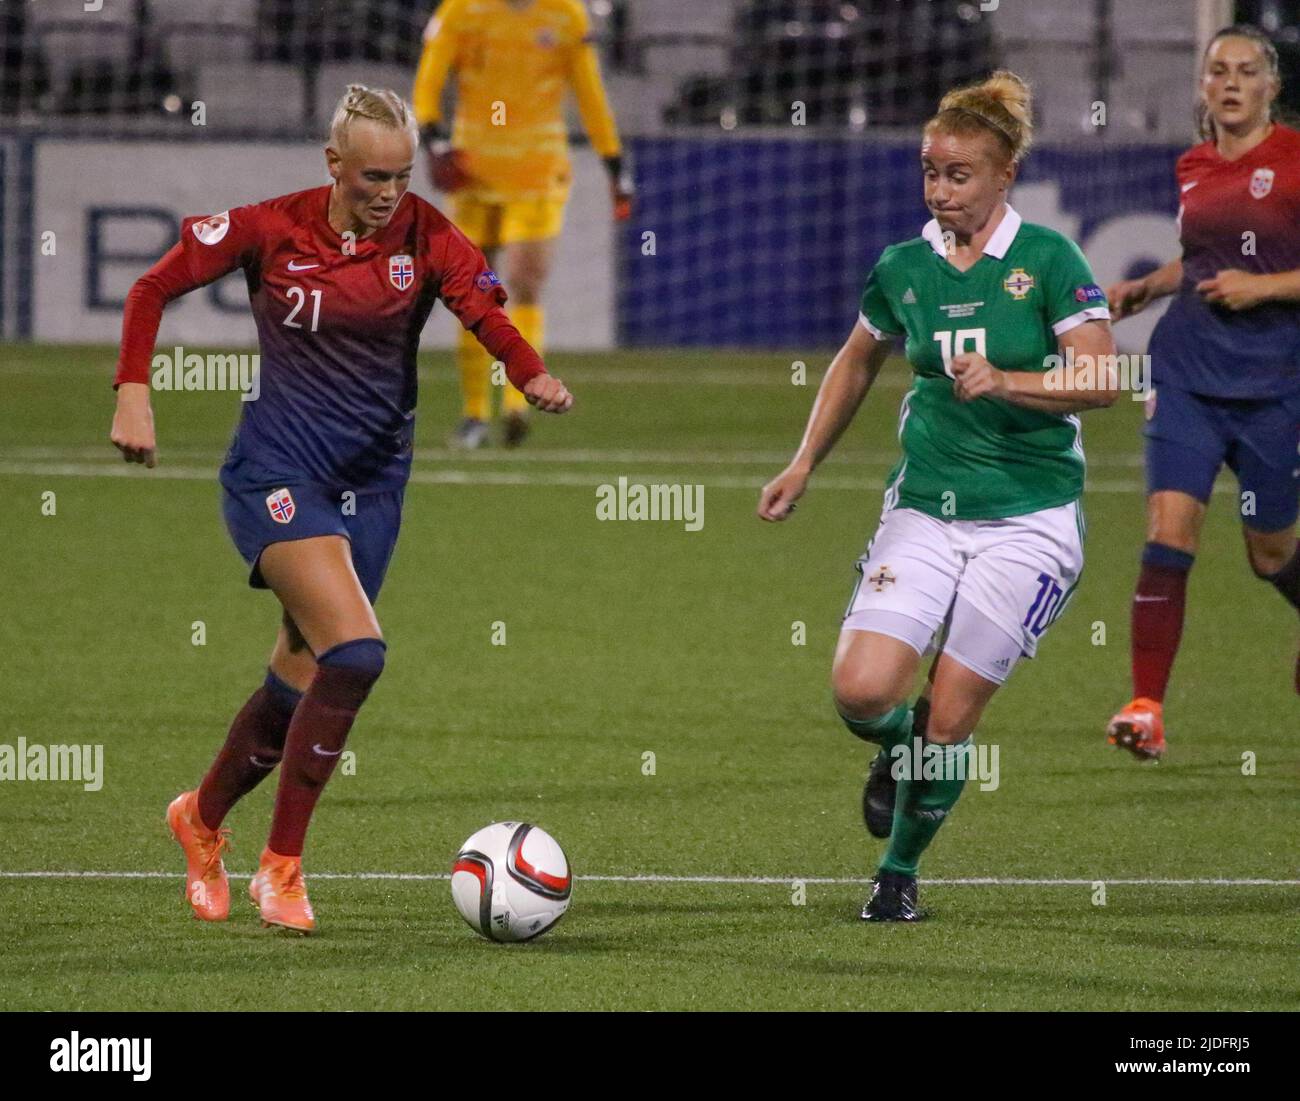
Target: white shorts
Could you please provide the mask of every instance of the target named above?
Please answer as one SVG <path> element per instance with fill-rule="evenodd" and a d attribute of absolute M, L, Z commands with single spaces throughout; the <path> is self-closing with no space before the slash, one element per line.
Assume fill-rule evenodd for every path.
<path fill-rule="evenodd" d="M 856 563 L 860 574 L 843 621 L 843 629 L 874 631 L 902 639 L 923 655 L 946 624 L 949 628 L 943 651 L 986 678 L 1001 684 L 1019 656 L 1034 657 L 1039 639 L 1064 608 L 1083 569 L 1083 517 L 1078 501 L 1030 514 L 996 520 L 943 520 L 912 509 L 896 508 L 886 512 L 865 554 Z"/>

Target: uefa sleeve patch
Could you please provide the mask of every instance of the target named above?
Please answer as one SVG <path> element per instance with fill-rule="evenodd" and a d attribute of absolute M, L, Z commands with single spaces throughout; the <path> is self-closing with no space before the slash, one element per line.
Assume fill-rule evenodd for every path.
<path fill-rule="evenodd" d="M 195 222 L 192 227 L 195 236 L 202 243 L 209 246 L 213 246 L 217 244 L 227 235 L 230 225 L 229 211 L 226 211 Z"/>
<path fill-rule="evenodd" d="M 1096 284 L 1088 284 L 1076 288 L 1074 292 L 1074 299 L 1079 303 L 1106 302 L 1105 292 Z"/>
<path fill-rule="evenodd" d="M 494 287 L 501 285 L 501 281 L 494 271 L 487 269 L 477 276 L 475 280 L 475 284 L 478 289 L 482 291 L 487 291 Z"/>

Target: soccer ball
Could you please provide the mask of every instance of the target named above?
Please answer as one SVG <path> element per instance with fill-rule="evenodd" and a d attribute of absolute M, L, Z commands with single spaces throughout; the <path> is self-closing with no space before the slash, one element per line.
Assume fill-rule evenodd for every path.
<path fill-rule="evenodd" d="M 501 942 L 527 941 L 539 936 L 559 921 L 569 907 L 572 879 L 568 862 L 558 843 L 541 828 L 525 823 L 504 822 L 486 826 L 467 839 L 454 861 L 451 879 L 452 896 L 459 913 L 476 932 L 491 940 Z"/>

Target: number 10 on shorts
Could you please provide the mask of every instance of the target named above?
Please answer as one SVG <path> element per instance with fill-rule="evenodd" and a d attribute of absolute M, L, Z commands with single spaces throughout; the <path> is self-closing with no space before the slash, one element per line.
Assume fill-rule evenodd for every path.
<path fill-rule="evenodd" d="M 1064 594 L 1059 584 L 1051 577 L 1044 573 L 1039 573 L 1039 587 L 1036 597 L 1025 618 L 1023 625 L 1035 638 L 1039 637 L 1060 613 Z"/>

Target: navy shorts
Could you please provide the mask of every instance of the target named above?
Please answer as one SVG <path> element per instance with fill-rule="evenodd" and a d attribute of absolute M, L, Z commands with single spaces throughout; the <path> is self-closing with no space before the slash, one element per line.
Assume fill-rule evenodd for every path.
<path fill-rule="evenodd" d="M 255 588 L 268 588 L 258 569 L 258 560 L 266 545 L 332 534 L 342 535 L 350 541 L 353 567 L 371 604 L 376 601 L 394 550 L 400 525 L 404 489 L 349 496 L 311 484 L 281 485 L 243 489 L 223 486 L 222 496 L 224 520 L 235 546 L 250 567 L 249 585 Z"/>
<path fill-rule="evenodd" d="M 1147 491 L 1177 490 L 1207 503 L 1220 468 L 1225 462 L 1237 477 L 1242 496 L 1240 506 L 1244 523 L 1255 531 L 1272 532 L 1286 529 L 1295 523 L 1300 507 L 1300 395 L 1264 400 L 1210 398 L 1166 385 L 1157 386 L 1147 407 L 1148 419 L 1145 427 Z"/>

